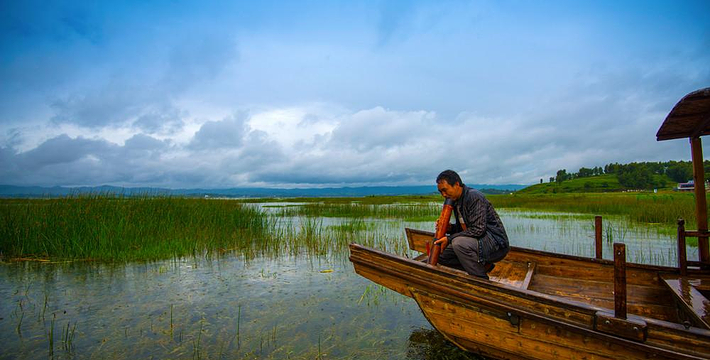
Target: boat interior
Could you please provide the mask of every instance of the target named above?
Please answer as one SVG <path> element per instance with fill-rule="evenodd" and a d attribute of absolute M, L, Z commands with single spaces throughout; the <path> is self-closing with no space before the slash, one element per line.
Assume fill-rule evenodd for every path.
<path fill-rule="evenodd" d="M 513 247 L 505 259 L 497 263 L 495 267 L 489 274 L 490 280 L 508 286 L 582 303 L 605 310 L 615 310 L 615 285 L 614 281 L 615 269 L 614 261 L 557 254 L 534 250 Z M 626 269 L 626 311 L 633 315 L 703 328 L 710 330 L 710 276 L 699 274 L 681 276 L 675 268 L 636 264 L 627 264 Z M 424 253 L 414 260 L 427 261 L 426 243 L 431 241 L 433 233 L 410 229 L 406 229 L 410 248 Z M 464 274 L 463 270 L 453 269 Z"/>

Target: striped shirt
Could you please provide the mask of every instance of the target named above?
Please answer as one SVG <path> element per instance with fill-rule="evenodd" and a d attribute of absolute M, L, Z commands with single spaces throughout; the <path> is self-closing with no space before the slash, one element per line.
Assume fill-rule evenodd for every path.
<path fill-rule="evenodd" d="M 449 242 L 459 236 L 464 236 L 479 239 L 479 243 L 481 248 L 480 255 L 480 261 L 484 261 L 492 252 L 509 246 L 508 238 L 504 227 L 499 216 L 492 205 L 480 191 L 463 185 L 462 196 L 454 202 L 454 212 L 456 219 L 456 223 L 452 228 L 449 236 Z"/>

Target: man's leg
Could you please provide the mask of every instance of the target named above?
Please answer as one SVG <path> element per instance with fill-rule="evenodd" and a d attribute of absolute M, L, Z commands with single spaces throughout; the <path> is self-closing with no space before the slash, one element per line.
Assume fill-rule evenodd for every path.
<path fill-rule="evenodd" d="M 464 270 L 451 245 L 449 245 L 441 252 L 439 256 L 438 263 L 445 266 L 454 268 Z"/>
<path fill-rule="evenodd" d="M 503 259 L 508 254 L 510 247 L 504 247 L 506 248 L 499 249 L 495 251 L 492 253 L 487 261 L 487 263 L 494 263 L 499 261 Z"/>
<path fill-rule="evenodd" d="M 495 266 L 494 262 L 495 263 L 502 260 L 508 254 L 510 247 L 505 247 L 507 248 L 499 249 L 491 254 L 484 265 L 485 265 L 486 273 L 488 273 L 492 271 Z"/>
<path fill-rule="evenodd" d="M 479 262 L 479 243 L 477 239 L 469 237 L 460 236 L 453 239 L 452 244 L 448 247 L 452 248 L 459 262 L 463 268 L 468 274 L 479 277 L 488 279 L 484 265 Z"/>

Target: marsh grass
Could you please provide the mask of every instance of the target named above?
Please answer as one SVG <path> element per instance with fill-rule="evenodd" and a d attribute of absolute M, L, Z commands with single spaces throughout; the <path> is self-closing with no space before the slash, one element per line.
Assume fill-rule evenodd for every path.
<path fill-rule="evenodd" d="M 394 239 L 376 228 L 373 217 L 396 217 L 417 216 L 437 211 L 431 203 L 407 205 L 400 209 L 395 205 L 323 204 L 310 204 L 304 208 L 282 209 L 275 213 L 233 200 L 168 197 L 147 197 L 129 198 L 98 195 L 47 199 L 0 200 L 0 256 L 7 258 L 64 260 L 71 259 L 112 261 L 117 262 L 166 259 L 188 256 L 220 256 L 225 253 L 235 252 L 247 258 L 259 256 L 277 257 L 285 254 L 294 255 L 303 253 L 319 256 L 335 252 L 346 254 L 348 244 L 353 241 L 382 248 L 392 248 L 399 253 L 406 251 L 400 238 Z M 320 210 L 326 214 L 343 216 L 342 222 L 326 225 Z"/>
<path fill-rule="evenodd" d="M 404 255 L 409 252 L 400 232 L 381 230 L 381 221 L 434 222 L 441 210 L 441 196 L 415 196 L 348 198 L 278 199 L 285 206 L 261 207 L 242 200 L 165 197 L 120 197 L 109 195 L 85 195 L 51 199 L 0 199 L 0 258 L 49 259 L 55 260 L 72 259 L 112 261 L 156 260 L 188 256 L 217 255 L 235 252 L 246 257 L 308 254 L 319 256 L 335 252 L 345 254 L 349 243 L 354 242 Z M 693 194 L 666 193 L 662 194 L 577 194 L 531 195 L 521 194 L 488 196 L 493 204 L 500 209 L 547 211 L 582 214 L 621 215 L 633 223 L 661 228 L 673 235 L 677 218 L 686 218 L 689 230 L 695 227 Z M 607 239 L 620 235 L 615 228 L 616 234 L 608 233 Z M 251 202 L 275 201 L 275 199 L 258 199 Z M 544 218 L 557 215 L 543 213 Z"/>
<path fill-rule="evenodd" d="M 666 226 L 675 226 L 679 218 L 685 219 L 687 228 L 696 228 L 696 224 L 694 198 L 693 194 L 683 193 L 606 193 L 602 194 L 592 193 L 585 194 L 541 194 L 529 195 L 525 194 L 503 195 L 492 195 L 488 197 L 496 208 L 515 208 L 601 215 L 622 215 L 632 221 L 647 224 L 662 224 Z"/>
<path fill-rule="evenodd" d="M 233 201 L 162 197 L 127 198 L 106 196 L 81 196 L 55 199 L 6 200 L 0 201 L 0 254 L 6 257 L 37 258 L 83 259 L 118 261 L 170 258 L 234 248 L 247 248 L 257 239 L 269 239 L 269 218 L 256 209 Z"/>
<path fill-rule="evenodd" d="M 423 203 L 399 203 L 377 204 L 354 202 L 344 204 L 339 202 L 333 203 L 329 202 L 308 203 L 301 206 L 289 206 L 281 207 L 276 213 L 281 216 L 290 217 L 298 216 L 319 217 L 341 217 L 363 218 L 396 219 L 427 218 L 438 215 L 441 211 L 441 206 L 430 201 Z"/>

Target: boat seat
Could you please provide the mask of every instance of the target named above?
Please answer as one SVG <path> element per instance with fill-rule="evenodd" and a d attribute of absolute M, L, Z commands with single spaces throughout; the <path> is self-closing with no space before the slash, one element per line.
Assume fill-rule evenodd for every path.
<path fill-rule="evenodd" d="M 530 262 L 525 263 L 521 262 L 506 261 L 504 260 L 497 263 L 494 269 L 489 274 L 491 280 L 504 284 L 516 287 L 523 289 L 527 289 L 529 286 L 537 264 Z"/>
<path fill-rule="evenodd" d="M 666 286 L 670 289 L 682 313 L 694 326 L 703 328 L 710 329 L 710 300 L 707 299 L 710 294 L 710 276 L 688 276 L 684 277 L 675 275 L 669 276 L 664 276 L 661 277 Z"/>

